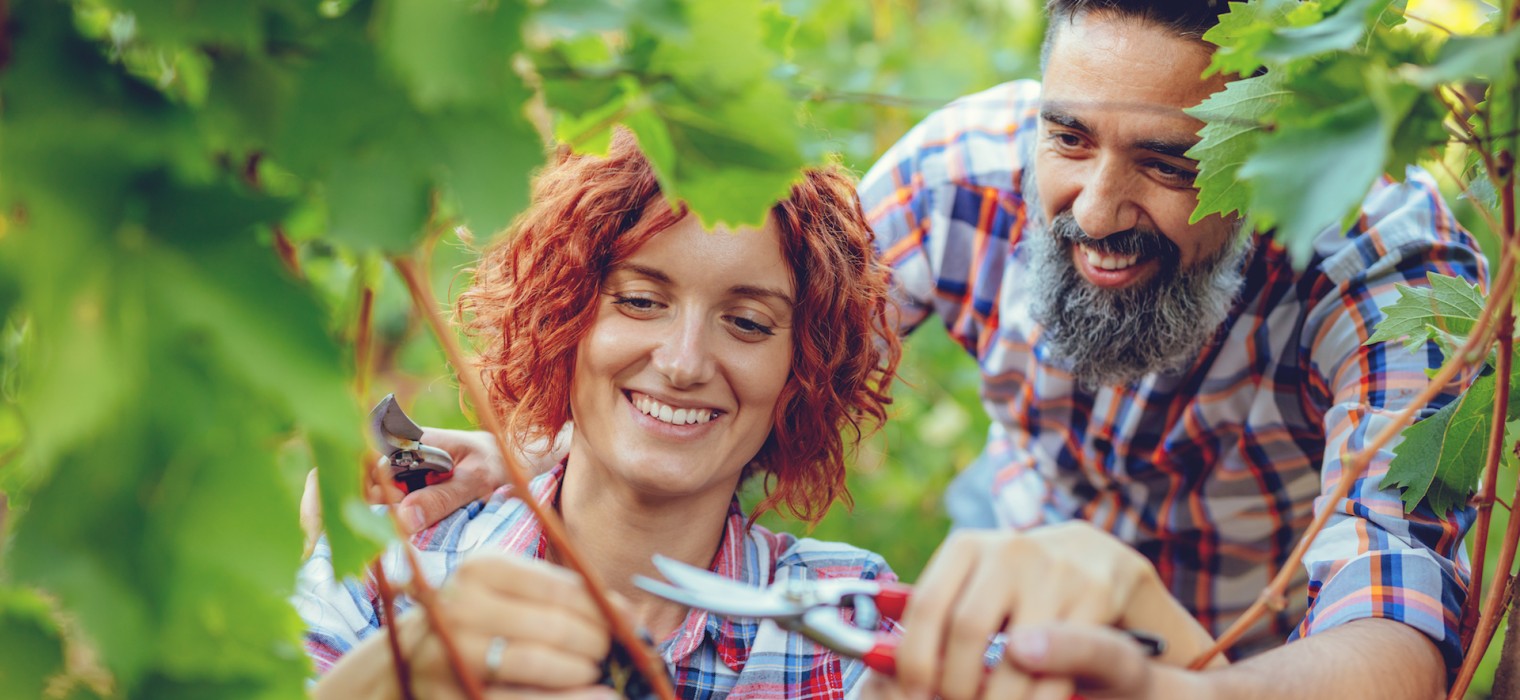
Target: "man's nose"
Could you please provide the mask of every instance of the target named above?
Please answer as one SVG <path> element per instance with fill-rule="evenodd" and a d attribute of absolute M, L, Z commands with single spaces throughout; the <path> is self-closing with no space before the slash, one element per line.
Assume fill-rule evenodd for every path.
<path fill-rule="evenodd" d="M 1141 210 L 1135 199 L 1140 184 L 1137 180 L 1140 176 L 1122 165 L 1116 158 L 1101 158 L 1087 174 L 1081 190 L 1072 205 L 1072 213 L 1076 222 L 1088 236 L 1099 239 L 1117 233 L 1133 229 L 1138 225 Z"/>
<path fill-rule="evenodd" d="M 708 324 L 700 316 L 683 314 L 666 327 L 664 335 L 652 353 L 652 367 L 663 376 L 673 388 L 685 388 L 697 386 L 710 380 L 715 372 L 716 363 L 712 345 L 714 341 Z"/>

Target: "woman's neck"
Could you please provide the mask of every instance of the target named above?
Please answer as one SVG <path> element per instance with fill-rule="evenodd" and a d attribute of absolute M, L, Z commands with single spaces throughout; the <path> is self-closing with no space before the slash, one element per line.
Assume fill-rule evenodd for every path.
<path fill-rule="evenodd" d="M 594 473 L 589 468 L 576 469 L 573 455 L 565 471 L 560 490 L 560 512 L 572 541 L 589 566 L 597 570 L 608 587 L 628 600 L 635 619 L 660 641 L 683 622 L 687 608 L 647 593 L 631 584 L 634 574 L 662 580 L 651 562 L 655 553 L 703 568 L 709 567 L 723 536 L 732 494 L 717 493 L 670 500 L 645 499 L 618 481 Z"/>

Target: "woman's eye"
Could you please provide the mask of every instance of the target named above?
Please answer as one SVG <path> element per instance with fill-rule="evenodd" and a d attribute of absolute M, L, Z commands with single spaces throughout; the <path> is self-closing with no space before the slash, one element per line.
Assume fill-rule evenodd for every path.
<path fill-rule="evenodd" d="M 659 302 L 649 298 L 636 296 L 614 294 L 614 299 L 613 304 L 626 311 L 637 312 L 647 312 L 656 310 L 662 306 Z"/>
<path fill-rule="evenodd" d="M 770 336 L 774 335 L 773 327 L 751 319 L 737 316 L 732 318 L 733 325 L 742 332 L 748 334 Z"/>

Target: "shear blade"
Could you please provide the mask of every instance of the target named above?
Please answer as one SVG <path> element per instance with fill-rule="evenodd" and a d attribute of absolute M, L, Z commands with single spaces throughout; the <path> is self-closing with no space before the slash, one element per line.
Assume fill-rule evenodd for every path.
<path fill-rule="evenodd" d="M 404 412 L 396 401 L 393 394 L 387 394 L 372 410 L 369 417 L 372 431 L 379 446 L 389 446 L 382 452 L 388 452 L 395 447 L 395 443 L 414 443 L 422 439 L 423 431 Z"/>
<path fill-rule="evenodd" d="M 799 606 L 766 589 L 751 587 L 698 568 L 656 554 L 654 561 L 657 568 L 673 585 L 638 576 L 634 581 L 641 589 L 675 602 L 709 611 L 725 617 L 744 618 L 782 618 L 796 616 L 804 611 Z"/>

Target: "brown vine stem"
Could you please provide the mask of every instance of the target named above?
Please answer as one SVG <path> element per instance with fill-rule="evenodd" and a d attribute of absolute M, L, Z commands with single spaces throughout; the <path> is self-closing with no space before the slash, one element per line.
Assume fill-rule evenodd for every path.
<path fill-rule="evenodd" d="M 612 628 L 613 636 L 632 656 L 636 666 L 661 700 L 674 700 L 675 696 L 670 679 L 662 661 L 647 649 L 634 629 L 612 604 L 605 584 L 573 546 L 562 522 L 556 513 L 532 498 L 526 468 L 521 464 L 518 452 L 510 447 L 505 437 L 504 426 L 490 400 L 471 359 L 466 355 L 443 319 L 425 275 L 412 260 L 397 257 L 391 260 L 408 287 L 415 306 L 428 322 L 474 407 L 482 427 L 493 435 L 515 492 L 522 495 L 521 500 L 538 519 L 550 544 L 566 566 L 575 571 L 583 578 L 594 601 Z"/>
<path fill-rule="evenodd" d="M 1465 654 L 1463 662 L 1448 698 L 1454 700 L 1462 697 L 1470 683 L 1497 627 L 1505 603 L 1504 598 L 1512 581 L 1511 573 L 1520 536 L 1520 518 L 1510 517 L 1499 559 L 1496 565 L 1493 584 L 1489 588 L 1487 597 L 1483 602 L 1476 630 L 1470 644 L 1464 647 Z M 1511 273 L 1518 262 L 1510 246 L 1516 242 L 1516 208 L 1515 175 L 1512 164 L 1513 156 L 1507 152 L 1501 152 L 1498 157 L 1499 162 L 1510 164 L 1500 184 L 1502 228 L 1500 234 L 1506 246 L 1501 262 L 1501 274 Z M 1513 317 L 1513 303 L 1508 294 L 1494 294 L 1487 305 L 1502 304 L 1505 310 L 1505 317 Z M 1502 387 L 1507 389 L 1509 378 L 1506 372 L 1499 375 Z M 1486 539 L 1477 539 L 1477 548 L 1486 548 Z M 1520 500 L 1520 484 L 1517 483 L 1515 500 Z M 1498 404 L 1495 411 L 1503 411 L 1507 404 Z M 1520 2 L 1516 2 L 1514 11 L 1520 12 Z M 1500 361 L 1505 362 L 1507 353 L 1501 353 Z M 1502 433 L 1503 424 L 1493 427 Z M 1512 334 L 1509 339 L 1511 351 L 1513 341 Z"/>
<path fill-rule="evenodd" d="M 1490 301 L 1484 308 L 1464 346 L 1437 373 L 1419 394 L 1392 418 L 1389 424 L 1362 449 L 1343 463 L 1341 477 L 1325 508 L 1318 513 L 1303 534 L 1283 566 L 1253 604 L 1211 646 L 1188 665 L 1190 670 L 1201 670 L 1216 656 L 1232 646 L 1271 608 L 1278 606 L 1297 570 L 1294 564 L 1301 562 L 1308 548 L 1322 529 L 1339 502 L 1345 499 L 1355 482 L 1361 478 L 1373 455 L 1379 451 L 1411 422 L 1413 415 L 1444 389 L 1455 376 L 1471 364 L 1465 359 L 1475 355 L 1474 351 L 1483 348 L 1476 356 L 1481 358 L 1486 354 L 1488 327 L 1492 322 L 1494 302 Z M 1507 299 L 1514 280 L 1511 268 L 1502 269 L 1493 299 Z M 1520 524 L 1520 519 L 1514 519 L 1511 524 Z"/>
<path fill-rule="evenodd" d="M 367 397 L 369 380 L 372 349 L 372 320 L 374 293 L 373 289 L 368 283 L 361 283 L 358 316 L 356 327 L 355 350 L 356 391 L 360 397 Z"/>
<path fill-rule="evenodd" d="M 417 700 L 410 679 L 410 666 L 401 649 L 395 611 L 395 593 L 389 581 L 381 560 L 376 560 L 371 568 L 382 603 L 383 616 L 380 623 L 386 629 L 386 635 L 392 658 L 394 671 L 402 700 Z"/>
<path fill-rule="evenodd" d="M 1481 599 L 1486 548 L 1497 486 L 1497 479 L 1503 452 L 1514 341 L 1514 321 L 1512 305 L 1505 300 L 1501 305 L 1497 332 L 1500 348 L 1496 375 L 1497 381 L 1492 421 L 1485 459 L 1483 484 L 1479 500 L 1475 537 L 1472 541 L 1479 544 L 1473 550 L 1472 576 L 1469 593 L 1463 605 L 1460 630 L 1464 649 L 1471 641 L 1478 617 L 1477 601 Z M 1495 569 L 1493 580 L 1495 586 L 1508 573 L 1508 569 Z M 1513 265 L 1512 255 L 1506 249 L 1500 264 Z"/>

